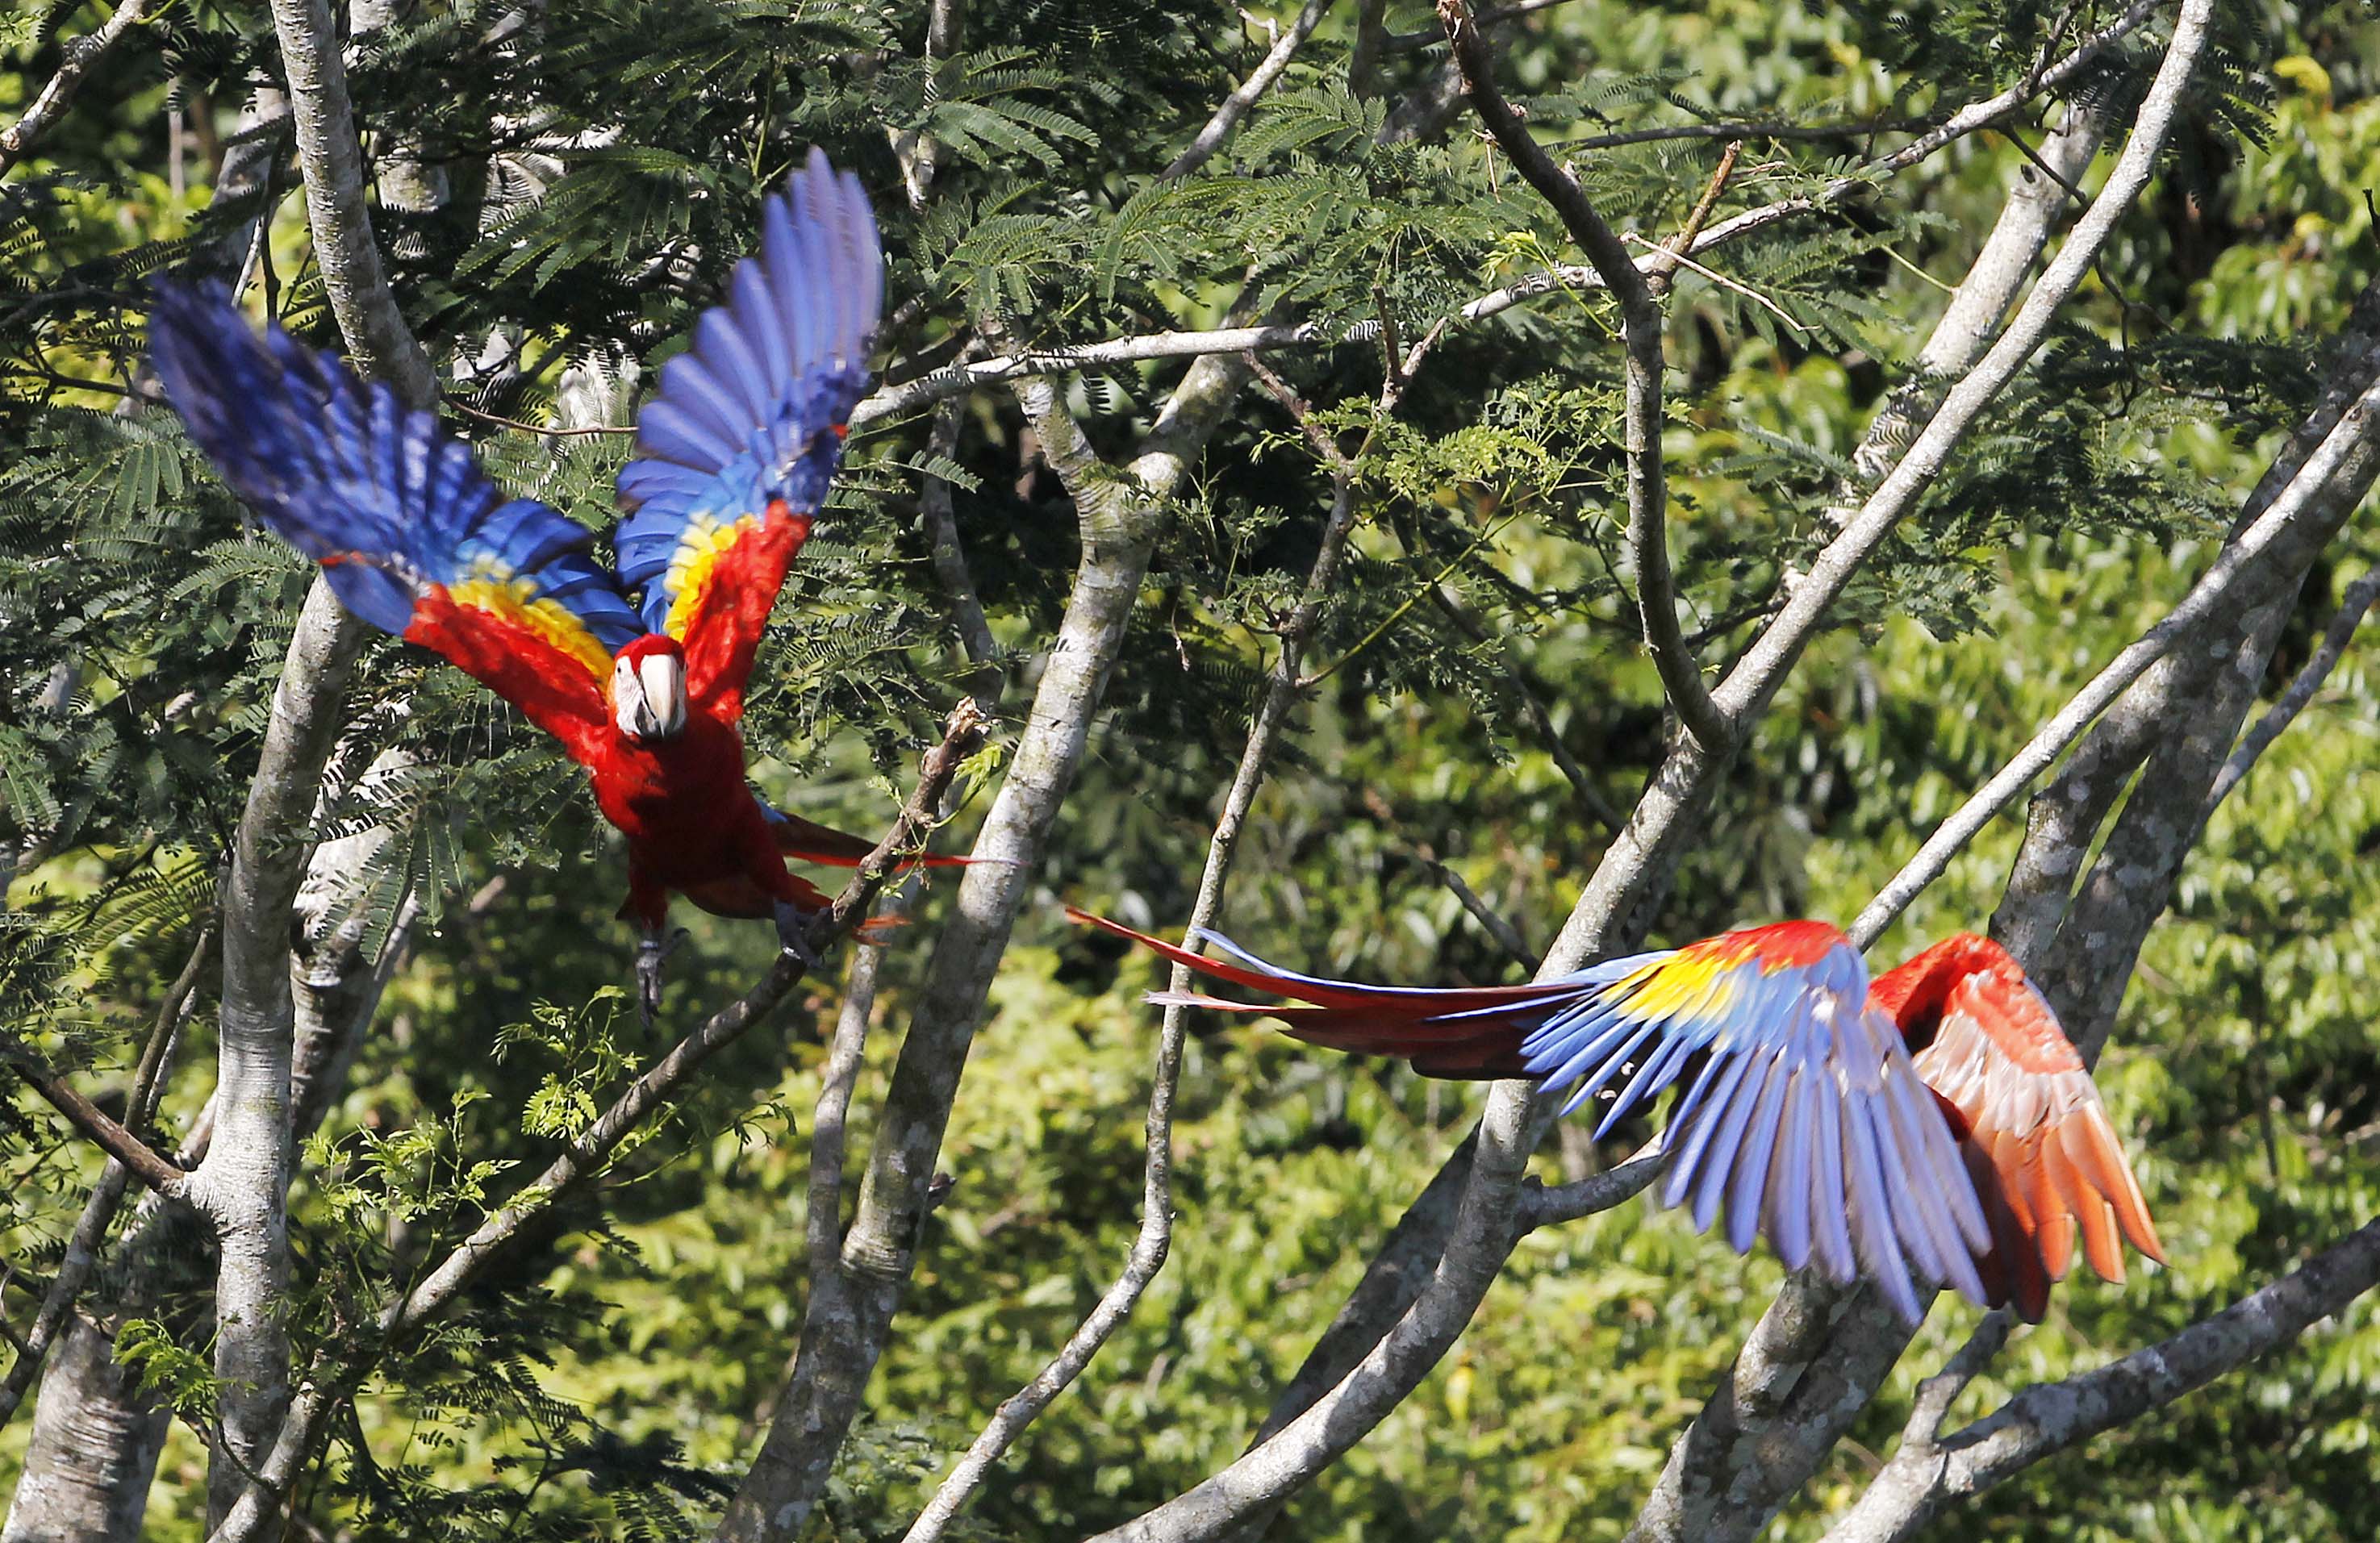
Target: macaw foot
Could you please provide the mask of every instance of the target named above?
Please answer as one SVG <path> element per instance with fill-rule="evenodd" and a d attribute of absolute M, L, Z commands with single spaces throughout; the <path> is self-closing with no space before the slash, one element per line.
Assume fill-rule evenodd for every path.
<path fill-rule="evenodd" d="M 661 997 L 664 961 L 689 934 L 684 928 L 664 936 L 658 932 L 648 934 L 638 945 L 636 965 L 639 1011 L 645 1027 L 650 1029 L 655 1026 Z"/>
<path fill-rule="evenodd" d="M 775 918 L 782 945 L 785 953 L 802 964 L 806 969 L 817 967 L 821 960 L 813 940 L 813 923 L 825 912 L 786 902 L 779 902 L 775 907 Z"/>

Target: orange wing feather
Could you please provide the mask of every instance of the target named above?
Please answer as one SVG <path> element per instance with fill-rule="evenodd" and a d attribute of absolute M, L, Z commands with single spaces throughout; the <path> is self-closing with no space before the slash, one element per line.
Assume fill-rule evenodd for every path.
<path fill-rule="evenodd" d="M 1935 1038 L 1914 1059 L 1918 1070 L 1945 1103 L 1954 1108 L 1972 1132 L 1964 1145 L 1995 1234 L 1999 1264 L 2014 1277 L 2008 1283 L 2027 1318 L 2039 1318 L 2050 1282 L 2062 1278 L 2070 1267 L 2078 1234 L 2095 1272 L 2114 1283 L 2124 1280 L 2121 1238 L 2160 1264 L 2166 1257 L 2144 1200 L 2091 1076 L 2046 1003 L 2005 953 L 1979 939 L 1989 954 L 1971 954 L 1982 966 L 1966 971 L 1945 994 Z"/>

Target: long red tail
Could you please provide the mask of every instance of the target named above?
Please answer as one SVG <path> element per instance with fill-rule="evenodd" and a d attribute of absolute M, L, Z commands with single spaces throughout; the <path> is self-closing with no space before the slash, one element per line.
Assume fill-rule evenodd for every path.
<path fill-rule="evenodd" d="M 1282 1022 L 1291 1037 L 1335 1050 L 1405 1059 L 1425 1075 L 1460 1079 L 1502 1078 L 1525 1075 L 1519 1046 L 1527 1028 L 1544 1018 L 1544 1003 L 1563 994 L 1558 987 L 1528 986 L 1434 990 L 1386 987 L 1314 978 L 1208 957 L 1069 905 L 1069 919 L 1126 938 L 1200 974 L 1312 1004 L 1295 1007 L 1231 1002 L 1194 992 L 1153 992 L 1148 1000 L 1158 1004 L 1182 1003 L 1229 1012 L 1271 1016 Z M 1500 1005 L 1528 1014 L 1519 1024 L 1494 1012 Z"/>

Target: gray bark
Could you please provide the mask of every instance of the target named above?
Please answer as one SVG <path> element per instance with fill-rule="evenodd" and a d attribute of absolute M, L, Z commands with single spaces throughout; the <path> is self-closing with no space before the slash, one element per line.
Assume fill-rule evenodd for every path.
<path fill-rule="evenodd" d="M 2286 1347 L 2304 1332 L 2380 1283 L 2380 1221 L 2374 1221 L 2230 1307 L 2158 1343 L 2064 1381 L 2030 1386 L 1991 1415 L 1946 1439 L 1913 1420 L 1901 1447 L 1857 1503 L 1828 1535 L 1828 1543 L 1894 1543 L 1913 1536 L 1949 1503 L 1984 1491 L 2038 1462 L 2162 1407 L 2249 1362 Z"/>
<path fill-rule="evenodd" d="M 61 65 L 18 121 L 0 132 L 0 176 L 12 169 L 65 112 L 89 73 L 131 30 L 145 20 L 152 0 L 124 0 L 96 30 L 67 42 Z"/>

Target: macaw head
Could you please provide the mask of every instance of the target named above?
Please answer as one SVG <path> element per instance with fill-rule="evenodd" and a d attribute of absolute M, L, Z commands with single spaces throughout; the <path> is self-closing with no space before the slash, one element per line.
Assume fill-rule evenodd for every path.
<path fill-rule="evenodd" d="M 614 718 L 619 730 L 632 740 L 642 742 L 671 740 L 684 729 L 687 715 L 686 667 L 683 647 L 674 639 L 662 634 L 648 634 L 630 642 L 616 654 L 612 693 Z"/>

